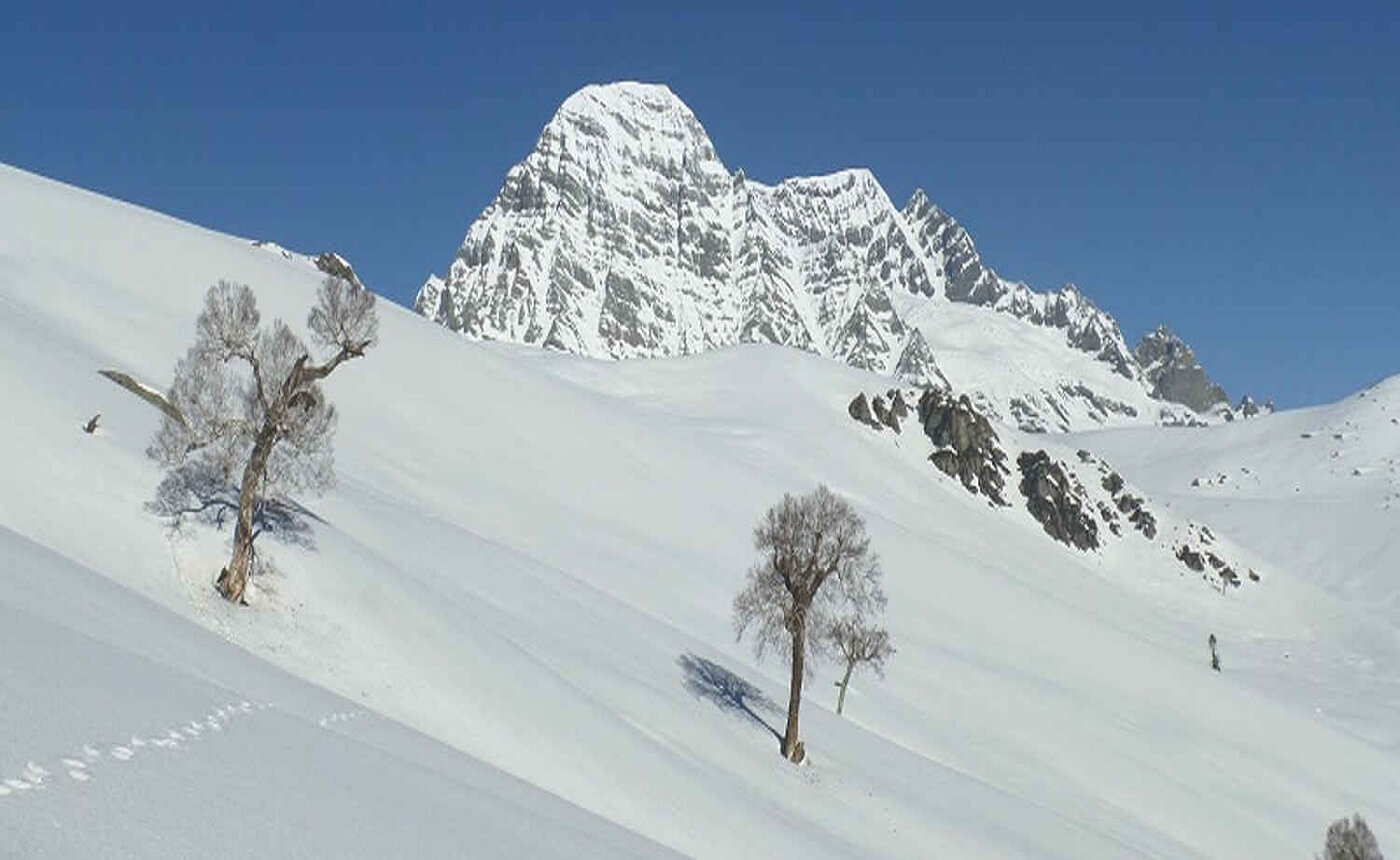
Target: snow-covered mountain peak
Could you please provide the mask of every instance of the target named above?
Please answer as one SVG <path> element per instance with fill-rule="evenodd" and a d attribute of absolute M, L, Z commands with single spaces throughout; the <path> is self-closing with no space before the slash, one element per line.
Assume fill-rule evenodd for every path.
<path fill-rule="evenodd" d="M 960 389 L 980 393 L 992 412 L 1027 429 L 1071 429 L 1081 422 L 1167 420 L 1116 322 L 1072 285 L 1042 294 L 985 266 L 967 230 L 920 190 L 899 210 L 870 169 L 859 167 L 765 184 L 728 170 L 694 113 L 665 85 L 625 82 L 587 86 L 567 98 L 543 129 L 534 149 L 508 173 L 499 194 L 470 228 L 445 278 L 429 278 L 414 303 L 419 313 L 474 338 L 511 340 L 606 359 L 691 354 L 737 343 L 760 342 L 793 346 L 872 371 L 915 379 L 943 379 L 940 328 L 963 325 L 946 311 L 949 301 L 1017 319 L 1020 326 L 980 325 L 976 330 L 999 339 L 974 347 L 979 361 L 954 381 Z M 1037 329 L 1054 329 L 1060 345 L 1032 388 L 1002 371 L 1039 350 Z M 1083 400 L 1083 408 L 1071 407 L 1066 398 Z"/>
<path fill-rule="evenodd" d="M 629 147 L 639 147 L 654 153 L 680 158 L 694 151 L 708 159 L 714 158 L 714 148 L 702 126 L 689 108 L 666 85 L 630 82 L 586 86 L 566 99 L 546 128 L 546 135 L 550 130 L 578 132 L 599 142 L 617 147 L 625 153 Z"/>
<path fill-rule="evenodd" d="M 656 113 L 676 114 L 694 117 L 687 105 L 665 84 L 633 81 L 620 81 L 607 83 L 586 85 L 571 95 L 561 104 L 558 113 L 565 115 L 628 115 L 636 113 L 639 106 Z"/>

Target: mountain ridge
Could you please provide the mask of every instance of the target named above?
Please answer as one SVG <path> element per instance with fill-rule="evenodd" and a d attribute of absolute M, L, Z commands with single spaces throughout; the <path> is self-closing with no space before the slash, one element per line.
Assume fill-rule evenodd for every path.
<path fill-rule="evenodd" d="M 621 83 L 588 85 L 567 98 L 543 129 L 532 151 L 508 172 L 500 191 L 469 229 L 445 277 L 429 276 L 413 302 L 415 311 L 469 337 L 517 341 L 603 359 L 684 355 L 737 343 L 766 342 L 792 346 L 917 384 L 943 379 L 936 315 L 924 314 L 927 326 L 913 326 L 901 306 L 912 300 L 937 308 L 960 304 L 980 307 L 1062 334 L 1064 347 L 1100 361 L 1107 373 L 1063 373 L 1051 385 L 1002 387 L 974 377 L 956 380 L 964 389 L 981 386 L 996 415 L 1030 429 L 1077 429 L 1103 423 L 1094 401 L 1113 400 L 1131 406 L 1116 412 L 1125 420 L 1188 423 L 1196 419 L 1149 381 L 1115 320 L 1072 284 L 1044 293 L 1002 277 L 984 263 L 968 231 L 919 189 L 898 208 L 869 168 L 855 167 L 765 185 L 725 166 L 696 115 L 664 84 Z M 1127 391 L 1103 377 L 1111 374 L 1133 384 Z"/>

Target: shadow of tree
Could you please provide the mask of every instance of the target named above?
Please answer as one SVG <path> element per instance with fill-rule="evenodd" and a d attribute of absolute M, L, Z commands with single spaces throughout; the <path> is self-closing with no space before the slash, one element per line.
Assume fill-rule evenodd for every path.
<path fill-rule="evenodd" d="M 759 688 L 729 670 L 710 660 L 694 654 L 683 654 L 676 660 L 683 673 L 684 685 L 691 694 L 714 704 L 722 710 L 735 713 L 765 728 L 776 738 L 781 740 L 781 734 L 761 716 L 759 712 L 778 714 L 781 710 Z"/>
<path fill-rule="evenodd" d="M 238 488 L 199 471 L 193 470 L 179 475 L 177 480 L 166 479 L 158 488 L 156 498 L 146 503 L 146 509 L 169 520 L 173 529 L 178 529 L 186 519 L 205 524 L 221 530 L 236 519 L 239 495 Z M 294 500 L 283 497 L 257 498 L 254 505 L 253 522 L 256 537 L 264 537 L 281 544 L 312 550 L 316 547 L 311 525 L 325 522 L 319 515 Z"/>

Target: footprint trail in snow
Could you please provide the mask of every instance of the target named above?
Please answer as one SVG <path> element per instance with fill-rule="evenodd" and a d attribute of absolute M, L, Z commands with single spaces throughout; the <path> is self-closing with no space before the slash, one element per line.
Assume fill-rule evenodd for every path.
<path fill-rule="evenodd" d="M 223 733 L 230 723 L 272 708 L 274 703 L 241 700 L 216 707 L 204 715 L 142 736 L 133 735 L 123 742 L 88 742 L 66 755 L 60 757 L 47 766 L 31 760 L 16 776 L 0 775 L 0 800 L 12 800 L 37 791 L 45 791 L 54 781 L 54 774 L 65 776 L 72 783 L 88 783 L 96 778 L 98 772 L 112 766 L 130 763 L 145 755 L 161 752 L 179 752 L 204 739 Z M 331 723 L 366 716 L 366 711 L 332 713 L 317 720 L 322 728 Z"/>

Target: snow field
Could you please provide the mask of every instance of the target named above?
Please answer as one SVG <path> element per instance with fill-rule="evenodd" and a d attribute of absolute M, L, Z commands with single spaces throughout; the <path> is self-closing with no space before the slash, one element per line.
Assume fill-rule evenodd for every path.
<path fill-rule="evenodd" d="M 1332 492 L 1322 473 L 1279 506 L 1190 512 L 1271 565 L 1265 583 L 1221 597 L 1143 541 L 1085 555 L 1051 542 L 1021 510 L 994 510 L 928 466 L 910 426 L 899 440 L 850 422 L 844 404 L 878 378 L 788 349 L 745 347 L 683 359 L 609 364 L 462 338 L 381 302 L 381 345 L 328 380 L 327 392 L 341 411 L 337 489 L 315 500 L 314 549 L 266 545 L 279 571 L 257 582 L 251 608 L 225 607 L 208 586 L 226 551 L 227 532 L 171 534 L 142 508 L 159 476 L 142 454 L 158 413 L 94 372 L 112 366 L 159 387 L 188 343 L 205 286 L 222 276 L 252 283 L 265 314 L 301 324 L 320 274 L 303 261 L 12 170 L 0 169 L 0 398 L 12 412 L 0 438 L 15 457 L 0 502 L 5 589 L 0 590 L 0 777 L 33 785 L 0 797 L 0 846 L 25 856 L 327 856 L 462 856 L 466 845 L 487 856 L 926 857 L 1306 857 L 1332 819 L 1360 809 L 1384 845 L 1400 836 L 1400 757 L 1394 736 L 1396 624 L 1370 601 L 1395 544 L 1378 517 L 1302 533 L 1302 512 Z M 857 504 L 884 562 L 895 655 L 885 682 L 857 676 L 843 718 L 835 717 L 831 671 L 818 671 L 802 713 L 811 766 L 786 766 L 768 727 L 780 724 L 786 671 L 733 641 L 728 606 L 751 559 L 750 530 L 768 504 L 822 481 Z M 1073 439 L 1041 437 L 1063 457 L 1083 443 L 1155 497 L 1205 471 L 1235 443 L 1296 460 L 1284 415 L 1235 428 L 1126 430 Z M 1352 554 L 1359 592 L 1276 549 L 1282 539 Z M 210 715 L 241 701 L 271 706 L 207 728 Z M 1226 672 L 1208 671 L 1205 637 L 1219 635 Z M 96 410 L 105 416 L 96 437 L 78 428 Z M 1157 501 L 1185 512 L 1187 489 Z M 179 730 L 181 749 L 149 748 Z M 228 820 L 210 813 L 236 797 Z"/>

